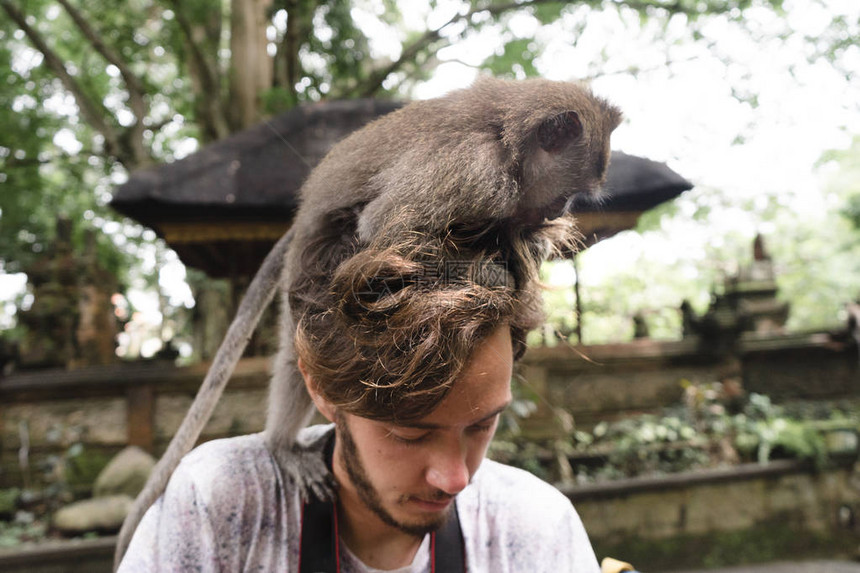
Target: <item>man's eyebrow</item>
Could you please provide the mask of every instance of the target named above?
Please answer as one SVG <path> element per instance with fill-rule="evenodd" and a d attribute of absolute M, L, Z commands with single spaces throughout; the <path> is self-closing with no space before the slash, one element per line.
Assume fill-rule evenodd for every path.
<path fill-rule="evenodd" d="M 474 426 L 488 421 L 498 415 L 509 407 L 513 400 L 508 400 L 502 405 L 480 419 L 471 422 L 466 426 Z M 410 428 L 426 430 L 434 430 L 442 428 L 444 426 L 437 424 L 417 421 L 400 424 L 399 425 L 405 428 Z"/>

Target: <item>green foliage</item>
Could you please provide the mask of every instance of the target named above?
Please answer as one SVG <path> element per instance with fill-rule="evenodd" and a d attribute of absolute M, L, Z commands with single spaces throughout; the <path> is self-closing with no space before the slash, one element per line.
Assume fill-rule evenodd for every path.
<path fill-rule="evenodd" d="M 500 419 L 497 430 L 497 434 L 501 436 L 517 436 L 521 434 L 520 421 L 525 419 L 532 415 L 536 411 L 537 407 L 536 403 L 539 398 L 538 394 L 520 378 L 516 377 L 511 381 L 512 400 L 510 406 L 500 415 Z"/>
<path fill-rule="evenodd" d="M 860 229 L 860 194 L 854 195 L 847 198 L 843 209 L 843 213 L 848 219 L 854 227 Z"/>
<path fill-rule="evenodd" d="M 86 37 L 64 8 L 52 0 L 3 0 L 23 12 L 46 43 L 66 64 L 79 89 L 76 101 L 11 18 L 0 18 L 0 155 L 0 260 L 6 273 L 25 268 L 52 241 L 54 217 L 60 213 L 78 222 L 78 238 L 86 228 L 100 231 L 99 255 L 103 263 L 127 283 L 126 270 L 140 276 L 144 251 L 151 253 L 153 239 L 126 232 L 130 227 L 106 207 L 112 188 L 123 180 L 127 171 L 151 162 L 172 161 L 191 139 L 207 143 L 237 128 L 230 120 L 231 2 L 192 0 L 179 3 L 160 0 L 83 0 L 72 3 L 99 41 Z M 646 1 L 582 0 L 578 2 L 464 2 L 438 30 L 409 28 L 399 13 L 407 6 L 394 0 L 355 4 L 347 0 L 276 2 L 266 12 L 274 75 L 270 85 L 259 88 L 263 114 L 278 113 L 299 103 L 330 97 L 402 94 L 439 65 L 441 49 L 489 29 L 501 38 L 495 53 L 476 65 L 502 76 L 530 77 L 542 71 L 539 62 L 544 46 L 539 27 L 556 24 L 570 32 L 575 43 L 595 12 L 614 11 L 628 20 L 667 25 L 674 18 L 684 19 L 689 41 L 696 41 L 711 14 L 734 22 L 748 33 L 744 19 L 746 8 L 780 10 L 782 0 L 720 0 Z M 643 272 L 680 284 L 693 284 L 671 302 L 665 292 L 647 302 L 623 289 L 594 288 L 586 298 L 584 322 L 608 321 L 592 341 L 607 340 L 629 332 L 631 316 L 642 311 L 657 336 L 674 336 L 680 322 L 670 309 L 688 297 L 700 304 L 710 287 L 711 271 L 697 268 L 695 280 L 658 266 Z M 852 46 L 853 23 L 834 19 L 832 30 L 814 42 L 816 54 L 836 63 Z M 393 62 L 373 52 L 374 40 L 358 12 L 368 15 L 401 41 L 401 58 Z M 141 117 L 128 79 L 97 48 L 100 44 L 116 56 L 139 82 L 145 111 Z M 651 280 L 629 276 L 617 282 L 635 290 L 646 285 L 653 296 Z M 720 205 L 702 202 L 693 216 L 700 220 L 719 210 Z M 667 209 L 642 225 L 649 231 L 672 214 Z M 507 26 L 515 18 L 534 19 L 535 28 Z M 117 149 L 109 149 L 104 130 L 117 132 Z M 81 112 L 84 99 L 91 104 L 99 121 Z M 557 327 L 568 330 L 573 326 L 568 312 Z M 295 64 L 294 77 L 286 78 L 287 61 Z M 633 297 L 621 310 L 611 302 Z M 295 43 L 288 42 L 286 22 L 291 24 Z M 142 272 L 152 284 L 157 269 Z M 816 292 L 799 283 L 795 292 Z M 594 293 L 613 290 L 599 301 Z"/>
<path fill-rule="evenodd" d="M 111 456 L 105 452 L 87 449 L 79 443 L 71 446 L 67 451 L 63 460 L 65 467 L 63 473 L 66 487 L 74 491 L 90 491 L 99 474 L 111 460 Z"/>
<path fill-rule="evenodd" d="M 539 22 L 544 25 L 551 24 L 555 22 L 561 17 L 565 10 L 566 4 L 562 2 L 551 2 L 549 3 L 539 3 L 534 6 L 532 10 L 532 13 Z"/>
<path fill-rule="evenodd" d="M 534 77 L 538 75 L 538 71 L 534 64 L 534 60 L 538 46 L 532 38 L 518 38 L 506 42 L 500 52 L 485 60 L 484 67 L 497 77 L 510 77 L 515 78 Z"/>
<path fill-rule="evenodd" d="M 703 443 L 701 438 L 691 424 L 675 416 L 663 417 L 646 415 L 641 417 L 631 418 L 610 424 L 602 423 L 595 427 L 590 438 L 585 440 L 589 449 L 611 443 L 611 448 L 606 456 L 604 465 L 595 474 L 595 478 L 602 480 L 643 475 L 659 475 L 689 470 L 706 465 L 709 459 L 707 452 L 701 447 Z"/>
<path fill-rule="evenodd" d="M 313 99 L 324 97 L 334 88 L 336 93 L 341 97 L 352 95 L 369 73 L 369 45 L 368 38 L 352 19 L 350 0 L 335 0 L 318 5 L 317 9 L 324 23 L 323 28 L 307 38 L 308 49 L 316 56 L 325 60 L 325 67 L 320 69 L 306 68 L 306 76 L 310 81 L 306 95 Z"/>
<path fill-rule="evenodd" d="M 640 216 L 636 226 L 636 231 L 641 234 L 659 231 L 664 220 L 682 216 L 681 215 L 678 201 L 667 201 L 645 212 Z"/>
<path fill-rule="evenodd" d="M 492 457 L 528 470 L 545 479 L 559 481 L 570 470 L 578 483 L 644 476 L 656 476 L 707 468 L 754 462 L 765 464 L 774 459 L 793 459 L 809 461 L 819 468 L 826 466 L 830 458 L 825 435 L 829 424 L 838 422 L 838 429 L 857 428 L 860 421 L 855 405 L 795 406 L 792 411 L 776 405 L 766 396 L 753 393 L 745 400 L 726 390 L 721 383 L 697 384 L 681 380 L 684 396 L 682 403 L 665 408 L 659 413 L 637 415 L 599 423 L 590 431 L 571 429 L 566 436 L 550 440 L 531 440 L 518 431 L 500 430 L 490 451 Z M 523 412 L 518 417 L 528 417 L 531 413 Z M 565 470 L 568 460 L 572 468 Z"/>
<path fill-rule="evenodd" d="M 0 521 L 0 549 L 15 547 L 24 543 L 39 541 L 43 540 L 47 533 L 48 525 L 46 521 L 35 519 L 32 514 L 20 511 L 13 521 Z"/>
<path fill-rule="evenodd" d="M 265 91 L 261 95 L 263 110 L 269 115 L 274 115 L 293 107 L 298 103 L 294 92 L 284 87 L 274 87 Z"/>
<path fill-rule="evenodd" d="M 18 501 L 22 492 L 17 488 L 11 488 L 7 489 L 0 489 L 0 517 L 8 517 L 14 515 L 15 512 L 18 506 Z"/>
<path fill-rule="evenodd" d="M 582 319 L 585 343 L 593 344 L 626 341 L 632 339 L 634 315 L 643 315 L 654 339 L 677 339 L 681 337 L 680 303 L 688 299 L 699 314 L 706 311 L 711 293 L 722 292 L 724 281 L 752 262 L 752 243 L 756 230 L 763 230 L 767 250 L 774 262 L 779 299 L 790 304 L 788 331 L 810 331 L 836 328 L 844 321 L 843 304 L 860 297 L 860 161 L 860 143 L 842 152 L 825 154 L 824 161 L 834 168 L 821 202 L 824 207 L 799 209 L 791 199 L 777 194 L 737 200 L 723 190 L 698 187 L 677 199 L 644 214 L 636 230 L 620 234 L 603 245 L 599 244 L 579 255 Z M 548 292 L 545 298 L 548 318 L 554 330 L 565 333 L 574 322 L 575 299 L 570 285 L 563 290 Z M 626 264 L 617 263 L 603 251 L 614 243 L 622 243 Z M 715 223 L 732 219 L 750 221 L 747 226 L 734 225 L 718 232 Z M 549 270 L 560 263 L 550 263 Z"/>
<path fill-rule="evenodd" d="M 794 512 L 775 516 L 742 529 L 714 530 L 692 535 L 674 535 L 666 538 L 656 539 L 643 535 L 615 535 L 593 540 L 595 553 L 599 556 L 620 556 L 644 569 L 646 563 L 648 571 L 700 570 L 704 568 L 720 568 L 745 564 L 789 561 L 790 559 L 809 560 L 816 557 L 825 560 L 851 555 L 856 548 L 856 535 L 850 530 L 822 530 L 812 527 Z M 746 567 L 741 569 L 758 569 Z"/>
<path fill-rule="evenodd" d="M 684 381 L 685 405 L 666 409 L 662 415 L 644 415 L 609 423 L 604 422 L 595 427 L 592 439 L 584 442 L 584 451 L 600 449 L 601 445 L 609 445 L 605 466 L 588 476 L 593 479 L 603 479 L 661 474 L 717 465 L 755 461 L 764 464 L 774 458 L 808 460 L 820 468 L 827 463 L 828 453 L 823 436 L 810 421 L 789 417 L 766 396 L 752 392 L 740 411 L 731 414 L 726 407 L 733 402 L 728 401 L 720 384 L 697 385 Z"/>
<path fill-rule="evenodd" d="M 838 152 L 832 151 L 822 156 L 822 162 L 833 162 L 838 166 L 838 170 L 832 177 L 829 184 L 831 191 L 842 199 L 843 203 L 840 212 L 851 224 L 856 231 L 860 232 L 860 136 L 856 136 L 848 149 Z M 860 242 L 860 233 L 854 237 L 855 241 Z"/>
<path fill-rule="evenodd" d="M 41 57 L 23 41 L 19 41 L 13 25 L 7 19 L 0 19 L 0 69 L 5 80 L 0 83 L 0 131 L 5 135 L 0 144 L 0 181 L 4 185 L 0 198 L 0 257 L 6 272 L 18 272 L 30 265 L 53 242 L 56 217 L 63 216 L 75 222 L 74 246 L 79 253 L 83 251 L 85 229 L 98 231 L 97 250 L 101 264 L 123 279 L 126 269 L 134 264 L 134 238 L 124 236 L 120 241 L 128 246 L 123 248 L 101 231 L 107 222 L 119 219 L 105 206 L 109 196 L 110 178 L 117 172 L 95 153 L 97 137 L 87 124 L 79 121 L 65 93 L 51 72 L 39 63 Z M 104 63 L 96 64 L 90 56 L 79 58 L 75 56 L 91 52 L 81 38 L 76 35 L 55 5 L 49 9 L 50 3 L 28 3 L 27 8 L 40 15 L 39 25 L 51 39 L 57 52 L 75 63 L 85 92 L 100 100 L 107 98 L 116 87 L 105 72 Z M 117 16 L 120 31 L 124 30 L 122 21 L 129 16 Z M 131 22 L 126 25 L 129 30 L 138 24 Z M 123 42 L 133 35 L 129 34 L 117 41 Z M 117 14 L 125 14 L 127 10 L 117 10 Z"/>
<path fill-rule="evenodd" d="M 824 191 L 827 208 L 821 215 L 793 214 L 783 211 L 776 214 L 773 219 L 777 230 L 774 235 L 791 239 L 781 241 L 770 241 L 769 246 L 777 263 L 778 279 L 782 297 L 792 304 L 789 327 L 799 330 L 831 327 L 843 320 L 841 313 L 844 304 L 860 297 L 860 223 L 858 217 L 860 202 L 860 138 L 855 138 L 852 146 L 842 152 L 829 152 L 821 159 L 835 167 Z"/>
<path fill-rule="evenodd" d="M 794 458 L 812 461 L 821 468 L 827 461 L 827 449 L 822 435 L 805 421 L 793 419 L 785 416 L 782 409 L 774 405 L 767 396 L 751 394 L 744 412 L 729 419 L 727 423 L 733 434 L 735 447 L 746 459 L 753 458 L 764 464 L 774 456 Z"/>
<path fill-rule="evenodd" d="M 579 255 L 581 306 L 584 344 L 598 344 L 627 341 L 633 337 L 634 329 L 633 319 L 638 313 L 644 317 L 651 337 L 657 339 L 679 339 L 681 335 L 681 320 L 680 305 L 683 300 L 689 300 L 700 313 L 707 307 L 712 286 L 722 277 L 720 267 L 712 264 L 702 253 L 702 259 L 683 261 L 679 257 L 662 261 L 652 260 L 661 253 L 643 250 L 630 264 L 613 268 L 608 266 L 599 245 Z M 578 342 L 571 334 L 576 321 L 575 310 L 575 296 L 572 279 L 555 284 L 544 293 L 545 311 L 548 323 L 553 331 L 572 344 Z M 571 263 L 549 263 L 546 268 L 551 270 Z M 622 239 L 632 242 L 637 239 L 631 232 Z M 591 270 L 596 268 L 603 276 L 595 276 Z"/>
<path fill-rule="evenodd" d="M 51 426 L 46 434 L 47 442 L 55 446 L 65 446 L 61 453 L 46 456 L 39 461 L 36 468 L 43 475 L 35 482 L 45 484 L 39 488 L 0 490 L 0 548 L 17 546 L 25 543 L 40 542 L 55 534 L 50 531 L 51 517 L 56 510 L 72 501 L 91 495 L 93 483 L 113 456 L 101 450 L 84 447 L 86 427 L 75 424 L 57 424 Z"/>

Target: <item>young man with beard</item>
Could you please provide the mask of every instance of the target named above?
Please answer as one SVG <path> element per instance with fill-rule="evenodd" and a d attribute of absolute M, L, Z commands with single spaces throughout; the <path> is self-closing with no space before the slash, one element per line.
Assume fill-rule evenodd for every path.
<path fill-rule="evenodd" d="M 326 458 L 337 486 L 337 499 L 331 504 L 312 499 L 305 504 L 291 483 L 285 483 L 260 434 L 210 442 L 191 452 L 177 469 L 164 495 L 153 505 L 138 528 L 119 571 L 243 571 L 304 572 L 493 573 L 598 573 L 597 562 L 582 525 L 570 502 L 554 488 L 525 472 L 483 459 L 502 412 L 511 403 L 512 366 L 525 350 L 525 334 L 540 322 L 540 298 L 535 291 L 534 269 L 510 269 L 498 253 L 475 251 L 424 238 L 419 244 L 363 250 L 339 267 L 319 299 L 308 298 L 298 321 L 296 347 L 301 373 L 319 412 L 334 424 L 305 428 L 299 439 Z"/>

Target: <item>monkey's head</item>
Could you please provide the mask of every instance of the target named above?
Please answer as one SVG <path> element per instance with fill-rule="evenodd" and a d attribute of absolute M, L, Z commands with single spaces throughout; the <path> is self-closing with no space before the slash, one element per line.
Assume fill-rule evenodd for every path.
<path fill-rule="evenodd" d="M 574 195 L 580 193 L 598 194 L 606 177 L 610 154 L 610 134 L 621 122 L 622 112 L 607 101 L 592 94 L 589 88 L 577 84 L 536 79 L 518 82 L 503 82 L 486 78 L 477 84 L 475 88 L 502 90 L 497 110 L 500 115 L 501 139 L 514 160 L 521 192 L 517 217 L 527 223 L 538 223 L 545 219 L 554 219 L 565 213 Z"/>

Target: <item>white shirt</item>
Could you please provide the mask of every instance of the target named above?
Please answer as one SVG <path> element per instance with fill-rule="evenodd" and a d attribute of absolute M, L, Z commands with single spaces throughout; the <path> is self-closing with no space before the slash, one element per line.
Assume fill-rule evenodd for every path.
<path fill-rule="evenodd" d="M 226 572 L 298 572 L 301 508 L 299 494 L 286 488 L 277 465 L 264 443 L 262 433 L 207 442 L 187 455 L 175 471 L 163 495 L 150 508 L 139 525 L 118 573 L 169 571 Z M 600 573 L 596 558 L 581 522 L 570 501 L 555 488 L 525 471 L 485 459 L 471 482 L 457 497 L 457 509 L 463 534 L 468 573 Z M 425 541 L 411 566 L 396 570 L 400 573 L 424 573 L 429 571 L 429 553 Z M 343 573 L 378 572 L 365 566 L 352 557 L 344 560 Z M 303 430 L 302 438 L 309 439 L 331 430 L 334 426 L 316 426 Z"/>

